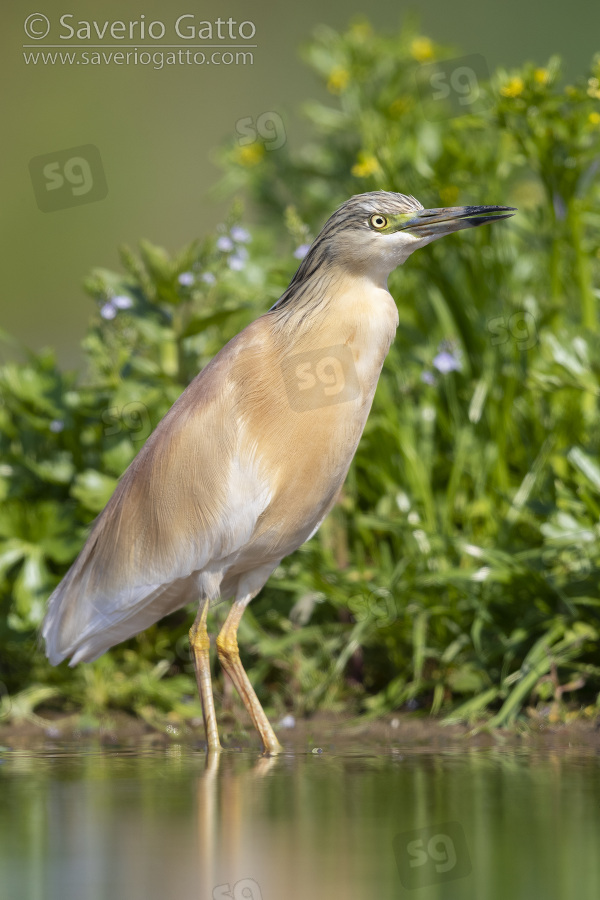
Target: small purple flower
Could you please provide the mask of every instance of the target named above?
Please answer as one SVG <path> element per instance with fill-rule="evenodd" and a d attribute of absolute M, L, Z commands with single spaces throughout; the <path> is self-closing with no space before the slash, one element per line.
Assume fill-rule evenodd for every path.
<path fill-rule="evenodd" d="M 231 228 L 230 233 L 230 237 L 235 241 L 241 243 L 247 243 L 251 240 L 251 236 L 249 232 L 244 228 L 236 225 Z"/>
<path fill-rule="evenodd" d="M 304 243 L 298 246 L 294 252 L 294 257 L 300 260 L 304 258 L 308 254 L 311 245 L 307 243 Z"/>
<path fill-rule="evenodd" d="M 116 295 L 111 298 L 111 302 L 115 308 L 120 309 L 130 309 L 133 305 L 133 300 L 129 296 L 125 295 Z"/>
<path fill-rule="evenodd" d="M 248 252 L 246 248 L 238 245 L 235 252 L 228 259 L 228 265 L 231 270 L 235 271 L 239 271 L 243 269 L 246 261 L 248 258 Z"/>
<path fill-rule="evenodd" d="M 434 385 L 436 382 L 435 376 L 433 372 L 426 370 L 421 375 L 421 381 L 428 385 Z"/>
<path fill-rule="evenodd" d="M 290 729 L 295 727 L 296 723 L 295 716 L 288 714 L 283 716 L 279 723 L 278 722 L 279 726 L 286 729 Z"/>
<path fill-rule="evenodd" d="M 451 348 L 446 344 L 440 345 L 440 350 L 433 360 L 433 365 L 441 374 L 446 374 L 452 371 L 462 371 L 462 364 L 460 358 L 460 350 Z"/>
<path fill-rule="evenodd" d="M 64 428 L 64 422 L 61 420 L 55 419 L 50 422 L 49 427 L 50 431 L 54 433 L 61 433 Z"/>
<path fill-rule="evenodd" d="M 230 256 L 227 261 L 228 267 L 233 271 L 240 271 L 244 268 L 245 262 L 243 257 L 236 253 Z"/>
<path fill-rule="evenodd" d="M 231 252 L 234 248 L 234 244 L 231 238 L 226 235 L 222 235 L 224 236 L 219 237 L 216 243 L 217 249 L 223 252 Z"/>
<path fill-rule="evenodd" d="M 117 308 L 113 305 L 112 301 L 109 301 L 103 305 L 100 311 L 100 315 L 106 320 L 110 320 L 114 319 L 117 313 Z"/>
<path fill-rule="evenodd" d="M 178 280 L 179 284 L 185 287 L 189 287 L 193 285 L 195 280 L 194 274 L 188 271 L 183 273 L 178 276 Z"/>
<path fill-rule="evenodd" d="M 213 286 L 216 282 L 216 276 L 211 272 L 206 272 L 201 275 L 201 280 L 205 283 Z"/>

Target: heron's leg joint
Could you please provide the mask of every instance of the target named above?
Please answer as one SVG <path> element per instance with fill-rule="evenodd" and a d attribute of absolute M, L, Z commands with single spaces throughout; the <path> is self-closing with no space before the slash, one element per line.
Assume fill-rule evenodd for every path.
<path fill-rule="evenodd" d="M 207 631 L 207 624 L 208 604 L 206 601 L 200 609 L 196 618 L 189 632 L 189 637 L 190 645 L 194 653 L 198 652 L 204 654 L 208 653 L 210 648 L 210 638 Z"/>
<path fill-rule="evenodd" d="M 226 631 L 225 633 L 221 632 L 216 639 L 217 652 L 220 659 L 223 657 L 228 661 L 234 662 L 240 660 L 239 649 L 237 639 L 234 631 Z"/>
<path fill-rule="evenodd" d="M 195 651 L 202 653 L 207 653 L 210 648 L 210 638 L 206 629 L 206 625 L 198 627 L 194 624 L 189 632 L 189 639 L 191 648 Z"/>

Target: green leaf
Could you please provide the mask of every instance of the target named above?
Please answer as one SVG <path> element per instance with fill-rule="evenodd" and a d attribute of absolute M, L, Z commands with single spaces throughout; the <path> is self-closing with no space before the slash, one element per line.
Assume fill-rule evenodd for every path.
<path fill-rule="evenodd" d="M 30 458 L 23 458 L 24 465 L 40 479 L 50 484 L 69 484 L 75 473 L 75 466 L 73 461 L 72 454 L 67 451 L 62 451 L 54 454 L 52 458 L 47 460 L 37 461 Z"/>
<path fill-rule="evenodd" d="M 600 466 L 588 455 L 580 447 L 572 447 L 567 456 L 569 460 L 592 484 L 597 491 L 600 491 Z"/>
<path fill-rule="evenodd" d="M 239 312 L 240 309 L 247 308 L 246 304 L 235 309 L 227 309 L 218 311 L 203 317 L 196 317 L 192 318 L 183 331 L 181 337 L 186 338 L 201 333 L 211 327 L 225 323 L 231 316 Z"/>
<path fill-rule="evenodd" d="M 109 449 L 104 451 L 102 455 L 102 460 L 107 471 L 118 477 L 122 474 L 129 465 L 135 456 L 137 452 L 136 448 L 129 437 L 125 437 Z M 141 440 L 138 445 L 138 450 L 142 445 Z"/>
<path fill-rule="evenodd" d="M 17 539 L 12 539 L 0 543 L 0 577 L 4 576 L 14 565 L 23 559 L 27 551 L 27 545 Z"/>
<path fill-rule="evenodd" d="M 15 610 L 18 616 L 31 627 L 36 627 L 40 625 L 44 615 L 45 607 L 44 601 L 49 589 L 49 582 L 48 571 L 43 561 L 41 549 L 31 548 L 29 554 L 24 557 L 24 562 L 14 583 L 14 596 Z"/>
<path fill-rule="evenodd" d="M 81 503 L 84 507 L 92 512 L 97 513 L 103 509 L 112 495 L 119 479 L 108 476 L 92 469 L 88 469 L 78 475 L 70 492 L 73 497 Z"/>

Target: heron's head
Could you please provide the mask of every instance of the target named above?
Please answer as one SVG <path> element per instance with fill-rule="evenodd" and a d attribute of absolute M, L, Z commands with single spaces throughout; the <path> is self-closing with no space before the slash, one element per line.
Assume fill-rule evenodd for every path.
<path fill-rule="evenodd" d="M 309 251 L 309 257 L 303 262 L 326 266 L 336 264 L 358 271 L 386 278 L 392 270 L 404 262 L 413 251 L 449 233 L 503 219 L 513 214 L 515 208 L 500 206 L 471 206 L 425 209 L 414 197 L 385 191 L 375 191 L 354 196 L 346 202 L 330 217 Z"/>

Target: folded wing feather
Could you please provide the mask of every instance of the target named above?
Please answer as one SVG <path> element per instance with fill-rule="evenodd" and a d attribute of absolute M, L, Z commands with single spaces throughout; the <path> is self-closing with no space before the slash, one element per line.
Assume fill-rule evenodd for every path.
<path fill-rule="evenodd" d="M 53 665 L 70 656 L 73 663 L 96 658 L 113 645 L 137 633 L 165 615 L 202 596 L 217 597 L 224 573 L 237 551 L 246 544 L 269 501 L 269 490 L 250 449 L 244 445 L 242 423 L 230 414 L 240 385 L 232 374 L 239 352 L 237 335 L 193 381 L 158 426 L 124 474 L 109 503 L 97 519 L 81 553 L 51 597 L 42 631 L 48 656 Z M 244 502 L 240 509 L 239 499 L 243 492 Z"/>

